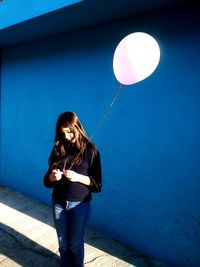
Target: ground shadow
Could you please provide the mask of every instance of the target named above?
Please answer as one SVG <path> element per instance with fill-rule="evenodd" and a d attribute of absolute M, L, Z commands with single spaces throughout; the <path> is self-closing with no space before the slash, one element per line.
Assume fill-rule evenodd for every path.
<path fill-rule="evenodd" d="M 155 265 L 155 261 L 147 256 L 131 248 L 125 246 L 116 240 L 114 240 L 108 236 L 98 232 L 94 229 L 88 229 L 86 233 L 86 243 L 119 259 L 133 265 L 139 267 L 163 266 L 167 266 L 163 264 Z M 53 226 L 53 222 L 52 217 L 51 208 L 47 206 L 36 200 L 30 198 L 10 189 L 6 187 L 0 186 L 0 202 L 6 205 L 35 219 L 48 225 Z M 58 257 L 54 254 L 46 249 L 25 237 L 9 227 L 1 224 L 0 230 L 11 236 L 15 241 L 19 240 L 19 239 L 16 237 L 20 235 L 20 241 L 22 238 L 25 242 L 23 243 L 29 244 L 28 247 L 32 249 L 32 248 L 37 247 L 37 255 L 40 253 L 42 256 L 49 255 L 44 257 L 53 257 L 55 260 L 55 264 L 57 264 Z M 16 251 L 16 256 L 12 255 L 8 255 L 9 258 L 15 258 L 17 262 L 25 259 Z M 7 243 L 4 244 L 7 244 L 1 247 L 0 252 L 5 255 L 7 250 L 6 246 L 11 246 Z M 23 263 L 22 266 L 27 267 L 34 266 Z"/>
<path fill-rule="evenodd" d="M 60 266 L 59 260 L 58 256 L 47 249 L 38 244 L 12 228 L 4 224 L 0 223 L 0 248 L 1 260 L 0 264 L 4 266 L 14 266 L 9 264 L 9 259 L 17 263 L 21 266 L 26 267 L 36 267 L 41 266 L 56 267 Z"/>

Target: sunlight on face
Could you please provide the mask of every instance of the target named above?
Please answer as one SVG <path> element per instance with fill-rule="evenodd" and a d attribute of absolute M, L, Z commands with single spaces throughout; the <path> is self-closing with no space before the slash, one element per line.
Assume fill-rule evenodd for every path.
<path fill-rule="evenodd" d="M 61 127 L 61 133 L 64 139 L 70 142 L 70 143 L 74 143 L 76 140 L 75 141 L 75 136 L 73 132 L 71 131 L 69 127 Z"/>

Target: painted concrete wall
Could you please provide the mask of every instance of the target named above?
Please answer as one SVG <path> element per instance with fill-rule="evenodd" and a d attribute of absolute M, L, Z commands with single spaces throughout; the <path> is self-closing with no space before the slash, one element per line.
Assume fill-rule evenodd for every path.
<path fill-rule="evenodd" d="M 50 190 L 43 187 L 42 179 L 47 167 L 47 160 L 53 144 L 55 122 L 58 115 L 63 111 L 72 110 L 78 114 L 90 136 L 120 87 L 112 72 L 113 53 L 118 42 L 129 33 L 137 31 L 147 32 L 156 38 L 161 47 L 161 60 L 159 66 L 153 75 L 142 82 L 132 86 L 124 86 L 111 112 L 94 139 L 101 152 L 104 184 L 102 193 L 94 195 L 92 225 L 119 240 L 146 253 L 171 264 L 171 266 L 196 267 L 200 261 L 199 251 L 200 243 L 199 221 L 200 205 L 199 179 L 200 175 L 200 143 L 199 139 L 200 129 L 199 51 L 199 31 L 194 21 L 196 16 L 188 11 L 180 13 L 151 13 L 135 20 L 128 19 L 55 36 L 33 42 L 3 48 L 2 63 L 1 114 L 1 183 L 49 204 L 50 204 Z"/>
<path fill-rule="evenodd" d="M 0 46 L 0 122 L 1 120 L 1 90 L 2 92 L 1 87 L 1 74 L 2 74 L 1 70 L 2 62 L 1 58 L 2 54 L 2 50 Z M 2 155 L 1 150 L 2 152 L 1 147 L 1 122 L 0 125 L 0 185 L 1 183 L 1 175 L 2 177 L 1 173 L 2 175 L 1 169 Z"/>
<path fill-rule="evenodd" d="M 29 0 L 28 2 L 28 6 L 26 0 L 4 0 L 4 1 L 0 3 L 0 29 L 2 29 L 11 26 L 15 24 L 20 23 L 33 18 L 58 9 L 77 3 L 83 1 L 81 0 L 70 0 L 66 1 L 60 0 L 55 1 L 43 0 Z"/>

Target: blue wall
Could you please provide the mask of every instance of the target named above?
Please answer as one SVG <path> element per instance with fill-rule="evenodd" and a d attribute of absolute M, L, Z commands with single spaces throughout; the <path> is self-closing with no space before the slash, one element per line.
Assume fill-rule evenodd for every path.
<path fill-rule="evenodd" d="M 112 70 L 113 53 L 119 41 L 129 33 L 137 31 L 147 32 L 156 38 L 161 48 L 161 61 L 153 75 L 140 83 L 130 86 L 124 86 L 112 110 L 94 139 L 101 152 L 103 169 L 104 186 L 102 194 L 94 195 L 92 225 L 119 240 L 147 254 L 167 262 L 174 266 L 197 267 L 200 261 L 199 251 L 200 243 L 200 179 L 200 145 L 199 64 L 200 60 L 199 49 L 200 38 L 196 23 L 196 14 L 189 10 L 180 12 L 157 12 L 146 14 L 135 20 L 129 18 L 122 20 L 47 38 L 36 41 L 3 48 L 2 63 L 1 120 L 1 155 L 2 161 L 1 180 L 3 184 L 50 204 L 50 191 L 42 186 L 42 179 L 47 167 L 47 160 L 53 144 L 55 122 L 58 115 L 63 111 L 72 110 L 79 115 L 89 135 L 91 135 L 98 122 L 110 104 L 119 87 Z"/>
<path fill-rule="evenodd" d="M 60 0 L 55 1 L 43 0 L 29 0 L 27 5 L 27 0 L 10 0 L 8 1 L 6 0 L 0 3 L 0 29 L 2 29 L 11 26 L 15 24 L 20 23 L 33 18 L 44 14 L 70 5 L 75 4 L 82 1 L 83 0 L 70 0 L 66 1 Z"/>
<path fill-rule="evenodd" d="M 2 50 L 0 46 L 0 123 L 1 121 L 1 90 L 2 92 L 1 87 L 1 75 L 2 71 L 1 73 L 2 59 Z M 1 168 L 1 164 L 2 160 L 1 156 L 2 158 L 1 147 L 1 122 L 0 124 L 0 186 L 1 184 L 1 173 L 2 175 Z"/>

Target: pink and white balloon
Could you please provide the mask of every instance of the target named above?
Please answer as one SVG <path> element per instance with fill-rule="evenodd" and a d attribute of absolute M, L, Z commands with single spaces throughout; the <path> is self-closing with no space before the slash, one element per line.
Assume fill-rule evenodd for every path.
<path fill-rule="evenodd" d="M 158 65 L 160 58 L 160 49 L 158 44 L 154 38 L 150 35 L 146 33 L 141 32 L 137 32 L 128 35 L 120 41 L 114 53 L 113 62 L 113 68 L 116 79 L 123 85 L 129 85 L 134 84 L 141 81 L 145 79 L 152 74 Z"/>

